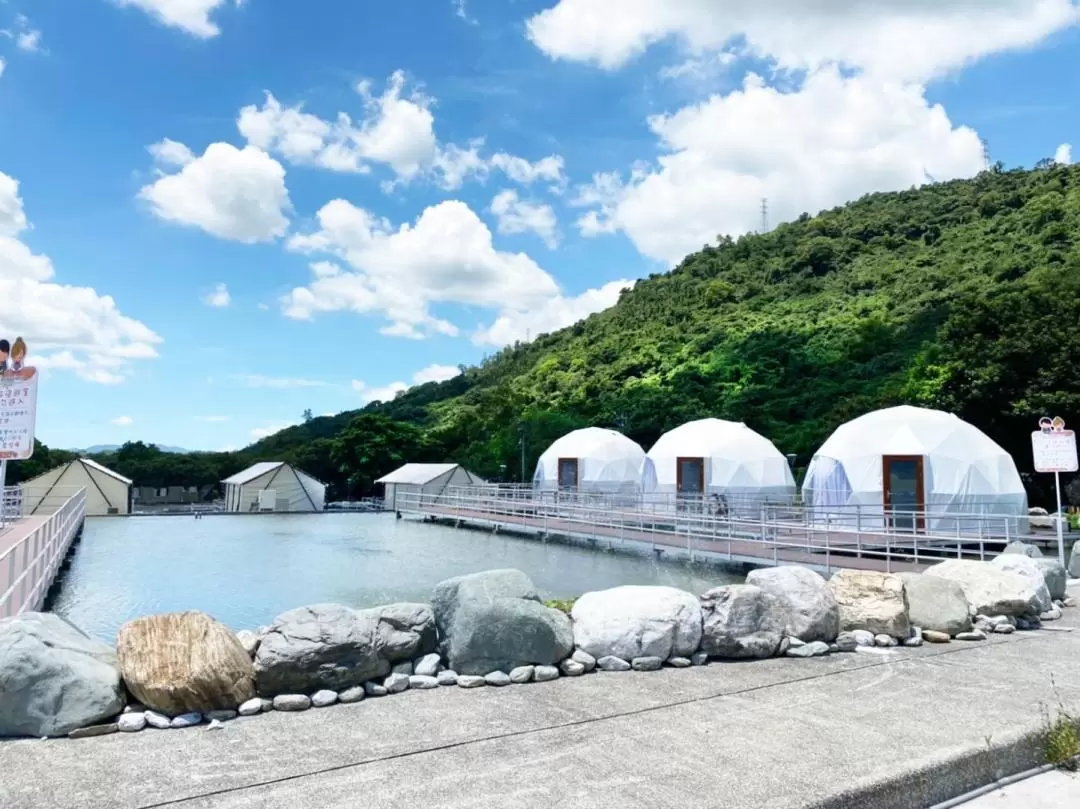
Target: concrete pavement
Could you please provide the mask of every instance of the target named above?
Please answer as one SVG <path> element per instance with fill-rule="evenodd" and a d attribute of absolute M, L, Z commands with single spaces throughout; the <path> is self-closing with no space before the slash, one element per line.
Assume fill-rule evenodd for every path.
<path fill-rule="evenodd" d="M 1080 806 L 1080 774 L 1058 771 L 1051 771 L 994 791 L 961 805 L 960 809 L 1075 809 Z"/>
<path fill-rule="evenodd" d="M 1038 736 L 1045 712 L 1061 703 L 1075 716 L 1080 715 L 1080 631 L 1044 631 L 881 654 L 841 654 L 819 659 L 717 663 L 701 668 L 644 673 L 599 673 L 549 683 L 471 690 L 452 687 L 366 700 L 359 704 L 234 720 L 220 730 L 147 731 L 82 740 L 0 742 L 0 804 L 6 809 L 148 809 L 167 806 L 183 809 L 242 809 L 283 806 L 316 809 L 431 807 L 724 807 L 925 807 L 1042 762 Z M 1080 628 L 1080 609 L 1069 609 L 1056 628 Z"/>

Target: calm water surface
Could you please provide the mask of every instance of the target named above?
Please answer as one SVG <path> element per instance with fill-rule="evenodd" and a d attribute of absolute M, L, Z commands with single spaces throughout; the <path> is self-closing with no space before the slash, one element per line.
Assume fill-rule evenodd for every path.
<path fill-rule="evenodd" d="M 648 556 L 618 554 L 393 518 L 390 514 L 323 514 L 309 515 L 211 516 L 197 521 L 191 516 L 88 519 L 83 535 L 50 607 L 86 632 L 111 642 L 124 621 L 149 614 L 190 609 L 205 611 L 237 630 L 268 624 L 283 611 L 303 605 L 331 601 L 364 608 L 399 601 L 428 601 L 434 585 L 448 577 L 495 568 L 514 567 L 528 573 L 545 598 L 566 598 L 623 584 L 666 584 L 698 593 L 714 586 L 742 580 L 743 576 L 717 567 L 658 561 Z"/>

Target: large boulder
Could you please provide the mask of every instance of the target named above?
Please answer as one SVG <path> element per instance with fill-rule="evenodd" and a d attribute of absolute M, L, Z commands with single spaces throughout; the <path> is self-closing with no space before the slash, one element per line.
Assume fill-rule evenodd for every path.
<path fill-rule="evenodd" d="M 459 577 L 440 582 L 435 588 L 433 606 L 442 646 L 449 668 L 461 675 L 485 675 L 495 671 L 508 672 L 521 666 L 534 665 L 552 666 L 565 658 L 573 651 L 573 634 L 569 618 L 561 611 L 544 606 L 539 600 L 535 587 L 525 574 L 516 570 L 493 570 Z"/>
<path fill-rule="evenodd" d="M 691 594 L 672 587 L 627 585 L 584 594 L 575 603 L 571 612 L 575 645 L 597 659 L 610 655 L 626 660 L 644 657 L 657 657 L 663 660 L 673 657 L 689 657 L 696 652 L 702 638 L 702 613 L 698 599 Z"/>
<path fill-rule="evenodd" d="M 1001 570 L 1019 575 L 1025 578 L 1036 594 L 1037 608 L 1040 613 L 1053 608 L 1053 600 L 1048 589 L 1043 571 L 1035 559 L 1027 556 L 1014 554 L 1004 554 L 992 559 L 991 564 Z"/>
<path fill-rule="evenodd" d="M 1031 559 L 1041 571 L 1047 588 L 1052 599 L 1064 599 L 1067 595 L 1067 587 L 1068 573 L 1057 557 L 1040 557 Z"/>
<path fill-rule="evenodd" d="M 1018 540 L 1013 540 L 1007 544 L 1003 552 L 1005 554 L 1026 556 L 1030 558 L 1039 558 L 1043 556 L 1042 552 L 1037 546 Z"/>
<path fill-rule="evenodd" d="M 1080 578 L 1080 540 L 1073 544 L 1069 558 L 1067 569 L 1068 573 L 1071 578 Z"/>
<path fill-rule="evenodd" d="M 137 700 L 148 708 L 170 716 L 193 712 L 232 709 L 255 696 L 255 671 L 249 654 L 235 634 L 223 624 L 202 612 L 189 611 L 148 616 L 130 621 L 122 626 L 118 634 L 117 649 L 121 672 L 128 689 Z"/>
<path fill-rule="evenodd" d="M 871 571 L 853 570 L 840 570 L 829 581 L 829 586 L 839 605 L 840 619 L 840 631 L 866 630 L 876 635 L 881 634 L 896 638 L 908 638 L 910 629 L 903 580 L 896 575 Z"/>
<path fill-rule="evenodd" d="M 756 586 L 778 598 L 788 609 L 787 634 L 807 642 L 820 641 L 832 644 L 839 632 L 839 606 L 824 577 L 809 568 L 797 566 L 780 566 L 750 571 L 745 583 Z"/>
<path fill-rule="evenodd" d="M 960 583 L 949 579 L 909 572 L 899 574 L 904 583 L 910 623 L 914 626 L 952 636 L 971 630 L 972 624 L 968 601 Z"/>
<path fill-rule="evenodd" d="M 437 635 L 435 617 L 430 605 L 418 603 L 398 603 L 362 611 L 376 615 L 378 622 L 376 644 L 378 654 L 392 664 L 402 661 L 409 660 L 434 652 L 437 646 Z"/>
<path fill-rule="evenodd" d="M 950 559 L 927 568 L 923 574 L 927 576 L 935 576 L 959 582 L 973 614 L 1022 616 L 1038 613 L 1038 599 L 1035 588 L 1031 586 L 1027 578 L 1018 574 L 1006 571 L 990 563 L 971 560 Z M 1026 559 L 1026 556 L 1013 555 L 1013 558 Z"/>
<path fill-rule="evenodd" d="M 772 657 L 778 653 L 791 615 L 782 600 L 771 593 L 752 584 L 720 586 L 710 590 L 701 597 L 703 625 L 701 650 L 714 657 L 739 659 Z"/>
<path fill-rule="evenodd" d="M 102 722 L 117 715 L 124 707 L 125 697 L 116 655 L 111 647 L 88 636 L 55 614 L 32 612 L 0 620 L 0 737 L 23 736 L 36 737 L 65 735 L 73 730 Z"/>

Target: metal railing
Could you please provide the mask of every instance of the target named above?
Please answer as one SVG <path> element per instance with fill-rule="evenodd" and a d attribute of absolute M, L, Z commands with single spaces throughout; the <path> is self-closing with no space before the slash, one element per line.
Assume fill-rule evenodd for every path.
<path fill-rule="evenodd" d="M 760 505 L 756 516 L 735 508 L 720 515 L 699 500 L 700 508 L 685 508 L 674 498 L 661 510 L 655 504 L 619 495 L 573 492 L 535 494 L 527 487 L 487 486 L 479 487 L 450 487 L 436 494 L 399 492 L 396 505 L 402 511 L 497 524 L 521 526 L 543 534 L 566 534 L 594 541 L 626 542 L 685 550 L 692 558 L 699 554 L 756 562 L 796 561 L 827 569 L 857 567 L 890 571 L 916 569 L 946 558 L 987 559 L 1012 535 L 1006 523 L 999 521 L 999 535 L 989 529 L 971 534 L 951 532 L 902 530 L 887 523 L 866 529 L 820 523 L 808 517 L 805 509 L 795 505 Z"/>
<path fill-rule="evenodd" d="M 85 488 L 76 488 L 73 494 L 46 515 L 38 503 L 37 514 L 21 517 L 5 526 L 0 533 L 0 618 L 40 609 L 47 593 L 66 554 L 85 517 L 86 493 Z"/>

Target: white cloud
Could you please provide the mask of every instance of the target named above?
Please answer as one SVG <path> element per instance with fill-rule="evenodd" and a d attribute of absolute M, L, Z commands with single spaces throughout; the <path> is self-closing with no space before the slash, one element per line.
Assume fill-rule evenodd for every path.
<path fill-rule="evenodd" d="M 203 297 L 203 302 L 212 307 L 221 308 L 228 307 L 231 301 L 231 297 L 229 292 L 225 283 L 218 283 L 213 291 Z"/>
<path fill-rule="evenodd" d="M 229 417 L 227 416 L 210 415 L 200 417 L 199 420 L 206 423 L 224 423 L 229 421 Z"/>
<path fill-rule="evenodd" d="M 24 14 L 16 14 L 14 29 L 6 29 L 0 30 L 0 34 L 14 41 L 16 45 L 20 50 L 31 53 L 44 53 L 41 44 L 42 34 L 40 30 L 33 28 L 29 19 Z"/>
<path fill-rule="evenodd" d="M 558 246 L 559 236 L 555 212 L 550 205 L 521 200 L 515 190 L 503 190 L 493 200 L 490 207 L 490 212 L 497 217 L 497 231 L 504 234 L 515 234 L 531 232 L 537 234 L 549 248 L 553 249 Z"/>
<path fill-rule="evenodd" d="M 129 426 L 133 424 L 133 419 L 129 416 L 123 415 L 112 419 L 110 423 L 116 426 Z"/>
<path fill-rule="evenodd" d="M 577 296 L 554 296 L 541 306 L 527 310 L 505 311 L 490 326 L 477 330 L 472 336 L 473 342 L 479 345 L 505 346 L 516 341 L 528 341 L 540 335 L 564 328 L 592 314 L 611 307 L 617 303 L 621 290 L 634 287 L 635 281 L 625 279 L 608 283 L 597 289 L 591 289 Z"/>
<path fill-rule="evenodd" d="M 5 70 L 7 65 L 6 61 L 2 58 L 0 58 L 0 76 L 2 76 Z"/>
<path fill-rule="evenodd" d="M 458 334 L 456 326 L 431 314 L 430 305 L 452 303 L 492 308 L 526 308 L 540 304 L 559 292 L 555 280 L 525 254 L 496 251 L 490 230 L 465 203 L 451 199 L 426 209 L 414 224 L 394 225 L 342 199 L 330 201 L 318 213 L 319 231 L 290 238 L 288 248 L 301 253 L 328 253 L 349 264 L 349 271 L 330 261 L 312 263 L 313 278 L 308 286 L 296 288 L 281 300 L 286 316 L 303 319 L 320 312 L 349 310 L 361 313 L 381 313 L 392 322 L 384 334 L 417 338 L 426 333 Z"/>
<path fill-rule="evenodd" d="M 23 336 L 29 347 L 29 361 L 39 368 L 72 371 L 85 380 L 105 384 L 122 382 L 133 360 L 155 358 L 161 338 L 141 322 L 121 314 L 111 296 L 99 295 L 93 288 L 64 285 L 53 282 L 54 268 L 47 256 L 36 254 L 20 238 L 30 228 L 16 180 L 0 171 L 0 333 Z"/>
<path fill-rule="evenodd" d="M 147 148 L 155 162 L 162 166 L 168 166 L 183 167 L 195 160 L 194 154 L 185 144 L 166 138 L 159 142 L 151 145 Z"/>
<path fill-rule="evenodd" d="M 285 183 L 285 170 L 279 163 L 259 148 L 250 145 L 240 149 L 223 142 L 209 144 L 202 156 L 185 161 L 177 174 L 161 173 L 156 181 L 142 188 L 138 196 L 149 202 L 155 215 L 167 221 L 198 227 L 217 237 L 246 243 L 267 242 L 285 234 L 289 223 L 286 213 L 292 209 Z M 165 140 L 149 148 L 158 160 L 184 160 L 183 144 Z"/>
<path fill-rule="evenodd" d="M 834 68 L 810 74 L 800 88 L 787 93 L 767 86 L 751 73 L 740 90 L 648 120 L 664 152 L 655 165 L 638 164 L 625 183 L 615 173 L 599 174 L 590 185 L 580 189 L 576 203 L 592 209 L 577 221 L 584 236 L 623 230 L 643 254 L 671 263 L 723 234 L 738 234 L 760 228 L 760 199 L 768 198 L 772 221 L 782 221 L 843 203 L 872 191 L 898 190 L 925 183 L 927 173 L 940 180 L 973 175 L 983 168 L 981 142 L 973 129 L 953 126 L 942 106 L 928 104 L 922 86 L 878 81 L 865 76 L 844 77 Z"/>
<path fill-rule="evenodd" d="M 220 28 L 210 19 L 210 15 L 221 7 L 227 5 L 230 0 L 113 0 L 120 6 L 127 6 L 137 8 L 149 14 L 163 24 L 180 29 L 191 35 L 201 38 L 210 38 L 220 34 Z M 236 6 L 241 6 L 245 0 L 234 0 Z"/>
<path fill-rule="evenodd" d="M 247 387 L 258 388 L 300 388 L 327 387 L 330 383 L 324 381 L 300 378 L 280 377 L 251 374 L 237 374 L 232 377 L 244 383 Z"/>
<path fill-rule="evenodd" d="M 1070 143 L 1062 143 L 1056 150 L 1054 158 L 1054 162 L 1060 165 L 1070 165 L 1072 162 L 1072 148 Z"/>
<path fill-rule="evenodd" d="M 654 44 L 674 38 L 694 55 L 724 48 L 734 40 L 744 41 L 747 54 L 773 60 L 781 69 L 817 69 L 833 62 L 893 79 L 924 80 L 965 66 L 991 53 L 1033 46 L 1050 34 L 1080 21 L 1080 7 L 1072 0 L 839 0 L 826 3 L 810 3 L 800 0 L 631 0 L 559 0 L 555 6 L 535 15 L 527 22 L 527 36 L 551 58 L 593 63 L 608 70 L 621 67 Z"/>
<path fill-rule="evenodd" d="M 303 105 L 285 106 L 268 91 L 261 107 L 252 104 L 241 108 L 236 126 L 250 145 L 279 156 L 292 164 L 314 166 L 345 173 L 368 173 L 375 164 L 386 166 L 394 173 L 394 180 L 383 184 L 385 191 L 424 175 L 446 190 L 455 190 L 471 179 L 484 180 L 492 170 L 501 170 L 516 182 L 527 185 L 539 180 L 549 180 L 555 193 L 565 188 L 564 162 L 560 156 L 552 155 L 534 162 L 502 152 L 487 158 L 481 154 L 484 138 L 474 139 L 464 146 L 440 143 L 435 132 L 434 99 L 417 89 L 407 90 L 405 72 L 398 70 L 391 75 L 381 96 L 373 93 L 371 81 L 360 82 L 356 88 L 364 106 L 363 118 L 355 123 L 350 115 L 340 111 L 332 122 L 303 110 Z"/>
<path fill-rule="evenodd" d="M 460 375 L 460 368 L 446 365 L 432 364 L 416 372 L 413 376 L 413 382 L 418 385 L 430 382 L 439 382 L 446 381 Z"/>
<path fill-rule="evenodd" d="M 451 0 L 456 16 L 473 26 L 478 24 L 477 20 L 469 15 L 466 4 L 466 0 Z"/>

